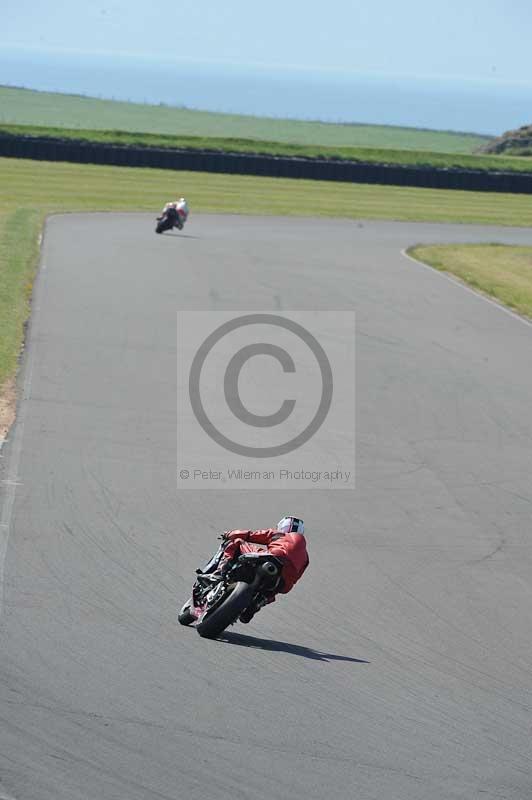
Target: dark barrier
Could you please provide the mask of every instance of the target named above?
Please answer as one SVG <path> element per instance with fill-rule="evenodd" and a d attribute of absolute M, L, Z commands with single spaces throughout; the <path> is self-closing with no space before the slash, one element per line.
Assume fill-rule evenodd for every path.
<path fill-rule="evenodd" d="M 478 191 L 532 194 L 532 173 L 511 173 L 365 163 L 336 160 L 327 160 L 212 152 L 199 150 L 175 150 L 88 143 L 57 139 L 15 136 L 0 133 L 0 156 L 48 161 L 58 161 L 220 173 L 360 183 Z"/>

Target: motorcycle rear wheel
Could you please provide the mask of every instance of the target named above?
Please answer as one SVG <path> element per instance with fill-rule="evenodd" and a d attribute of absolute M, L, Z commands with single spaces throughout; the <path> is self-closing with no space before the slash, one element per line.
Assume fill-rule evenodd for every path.
<path fill-rule="evenodd" d="M 253 597 L 254 590 L 252 586 L 245 582 L 241 581 L 236 583 L 233 589 L 223 602 L 206 615 L 198 624 L 196 628 L 200 636 L 204 638 L 215 638 L 221 634 L 228 626 L 236 621 L 241 613 L 248 607 Z"/>

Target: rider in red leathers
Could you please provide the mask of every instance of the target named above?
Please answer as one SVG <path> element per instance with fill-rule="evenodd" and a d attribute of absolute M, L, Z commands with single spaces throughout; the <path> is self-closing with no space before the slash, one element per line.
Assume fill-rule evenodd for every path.
<path fill-rule="evenodd" d="M 274 601 L 276 592 L 285 594 L 289 592 L 302 575 L 309 563 L 305 537 L 303 520 L 295 517 L 284 517 L 279 523 L 276 529 L 250 530 L 233 530 L 226 533 L 226 538 L 229 542 L 225 548 L 223 560 L 219 563 L 218 570 L 223 573 L 230 565 L 231 561 L 241 553 L 260 552 L 267 551 L 284 563 L 279 585 L 275 592 L 266 597 L 263 605 Z M 248 623 L 261 606 L 241 615 L 240 620 Z"/>

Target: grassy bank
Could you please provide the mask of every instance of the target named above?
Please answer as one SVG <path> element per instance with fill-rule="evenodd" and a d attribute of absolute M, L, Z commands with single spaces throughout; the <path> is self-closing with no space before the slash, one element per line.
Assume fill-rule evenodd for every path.
<path fill-rule="evenodd" d="M 454 275 L 476 289 L 492 297 L 521 314 L 532 319 L 532 247 L 520 247 L 497 244 L 472 244 L 468 245 L 421 246 L 412 248 L 408 251 L 411 256 L 437 269 Z"/>
<path fill-rule="evenodd" d="M 154 214 L 165 200 L 178 194 L 186 194 L 192 209 L 191 225 L 194 212 L 214 212 L 336 217 L 359 219 L 478 223 L 532 226 L 532 196 L 510 195 L 335 183 L 169 171 L 44 162 L 0 158 L 0 343 L 0 386 L 13 373 L 20 348 L 37 252 L 37 237 L 40 225 L 48 213 L 70 211 L 148 211 Z"/>
<path fill-rule="evenodd" d="M 424 150 L 400 150 L 388 148 L 342 147 L 296 144 L 260 140 L 142 133 L 130 131 L 84 129 L 74 129 L 28 125 L 10 125 L 0 124 L 0 133 L 37 137 L 65 139 L 77 141 L 140 147 L 201 149 L 223 152 L 344 160 L 357 162 L 401 165 L 406 166 L 425 166 L 451 169 L 456 168 L 485 171 L 532 172 L 532 159 L 515 157 L 471 155 L 458 153 L 441 153 Z"/>
<path fill-rule="evenodd" d="M 0 86 L 0 123 L 59 127 L 64 128 L 133 131 L 180 136 L 211 138 L 215 132 L 217 138 L 249 139 L 280 143 L 292 143 L 308 146 L 387 148 L 402 150 L 424 150 L 443 153 L 470 153 L 493 137 L 479 135 L 374 125 L 324 123 L 216 113 L 164 106 L 122 102 Z"/>

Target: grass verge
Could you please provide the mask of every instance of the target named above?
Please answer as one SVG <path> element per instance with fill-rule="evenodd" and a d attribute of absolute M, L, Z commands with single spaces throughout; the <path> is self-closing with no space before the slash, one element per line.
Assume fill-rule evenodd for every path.
<path fill-rule="evenodd" d="M 24 329 L 24 325 L 28 315 L 34 272 L 38 251 L 38 233 L 40 225 L 40 215 L 38 210 L 21 207 L 8 212 L 0 213 L 0 386 L 14 373 Z"/>
<path fill-rule="evenodd" d="M 14 374 L 23 336 L 24 323 L 29 312 L 29 300 L 38 251 L 37 234 L 46 214 L 69 211 L 149 211 L 154 214 L 168 198 L 184 194 L 190 202 L 193 217 L 194 211 L 268 215 L 314 216 L 411 221 L 477 223 L 522 226 L 532 225 L 532 196 L 510 195 L 284 179 L 86 165 L 0 158 L 0 370 L 0 387 Z"/>
<path fill-rule="evenodd" d="M 458 245 L 417 246 L 407 250 L 410 256 L 437 269 L 454 275 L 475 289 L 496 299 L 520 314 L 532 319 L 532 247 L 522 247 L 497 244 L 470 244 Z"/>
<path fill-rule="evenodd" d="M 25 324 L 29 314 L 31 293 L 38 253 L 38 234 L 40 227 L 41 215 L 37 209 L 20 207 L 12 208 L 7 207 L 2 203 L 0 207 L 0 445 L 14 419 L 16 396 L 14 379 L 24 334 Z"/>

